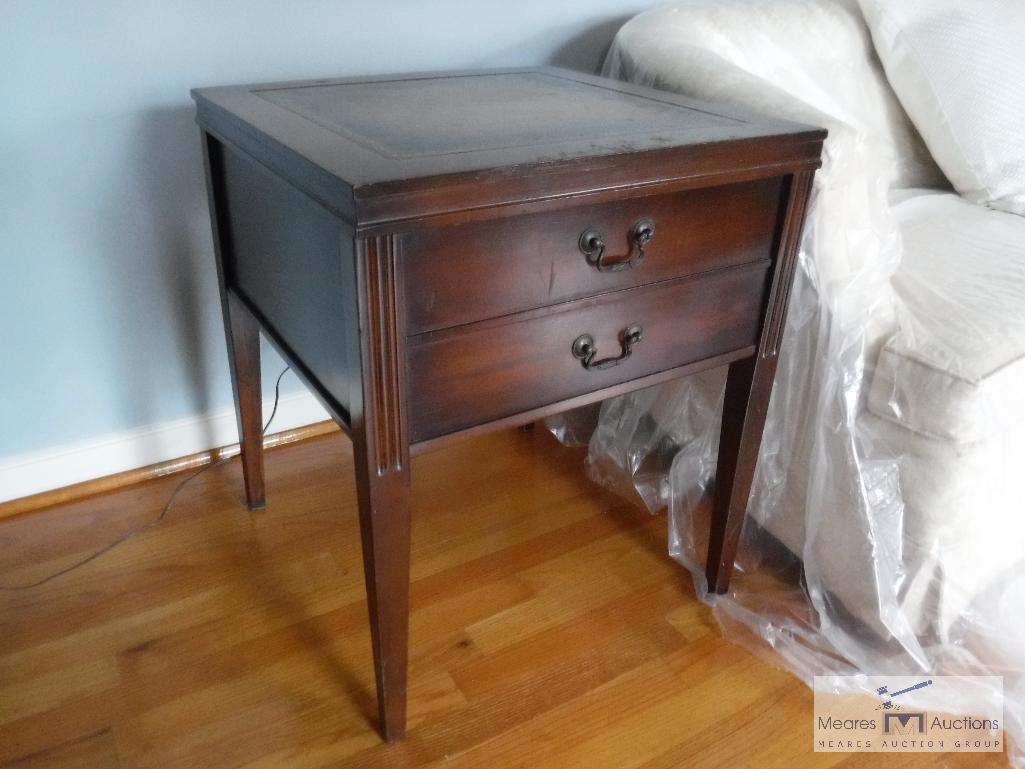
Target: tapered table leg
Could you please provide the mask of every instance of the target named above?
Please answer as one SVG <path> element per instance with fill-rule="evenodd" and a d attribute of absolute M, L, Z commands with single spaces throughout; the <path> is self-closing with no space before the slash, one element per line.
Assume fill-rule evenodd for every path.
<path fill-rule="evenodd" d="M 729 368 L 725 394 L 706 571 L 709 592 L 724 594 L 728 589 L 740 536 L 745 518 L 758 456 L 776 365 L 776 358 L 756 356 L 732 363 Z"/>
<path fill-rule="evenodd" d="M 814 171 L 804 171 L 794 175 L 788 182 L 786 215 L 783 219 L 767 311 L 756 355 L 730 364 L 726 385 L 706 572 L 709 592 L 721 594 L 727 592 L 734 565 L 735 557 L 747 510 L 770 400 L 798 254 L 807 201 L 812 188 Z"/>
<path fill-rule="evenodd" d="M 227 341 L 241 450 L 247 504 L 252 511 L 265 508 L 265 494 L 262 435 L 262 400 L 259 327 L 257 322 L 241 301 L 230 292 L 226 292 L 228 323 Z"/>
<path fill-rule="evenodd" d="M 202 148 L 219 289 L 242 459 L 247 504 L 251 510 L 265 508 L 264 475 L 262 449 L 262 401 L 259 325 L 246 306 L 228 289 L 225 266 L 232 249 L 228 231 L 222 148 L 212 136 L 202 130 Z"/>
<path fill-rule="evenodd" d="M 360 397 L 352 399 L 362 407 L 353 412 L 353 438 L 362 545 L 374 657 L 381 732 L 388 742 L 401 740 L 406 734 L 407 675 L 410 565 L 409 450 L 405 413 L 404 342 L 398 268 L 398 245 L 394 237 L 384 236 L 357 241 L 357 275 L 361 292 Z"/>
<path fill-rule="evenodd" d="M 410 557 L 410 513 L 408 500 L 409 480 L 408 471 L 403 469 L 381 475 L 373 471 L 366 460 L 366 453 L 357 445 L 355 452 L 362 546 L 377 689 L 380 730 L 388 742 L 401 740 L 406 732 L 407 677 Z"/>

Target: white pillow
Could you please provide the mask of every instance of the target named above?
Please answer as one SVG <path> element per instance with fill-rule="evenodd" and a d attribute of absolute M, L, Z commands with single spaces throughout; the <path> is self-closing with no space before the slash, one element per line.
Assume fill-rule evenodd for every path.
<path fill-rule="evenodd" d="M 860 0 L 873 40 L 891 85 L 943 171 L 960 194 L 972 201 L 1025 216 L 1025 0 Z"/>

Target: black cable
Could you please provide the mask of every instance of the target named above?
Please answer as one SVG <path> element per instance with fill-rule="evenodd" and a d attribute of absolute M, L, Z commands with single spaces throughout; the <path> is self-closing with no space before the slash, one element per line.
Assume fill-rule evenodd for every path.
<path fill-rule="evenodd" d="M 9 591 L 17 591 L 35 588 L 84 566 L 132 538 L 159 525 L 166 517 L 179 494 L 187 484 L 204 472 L 226 463 L 238 455 L 232 455 L 218 459 L 192 473 L 178 483 L 170 495 L 157 518 L 146 524 L 128 532 L 77 562 L 34 582 L 21 585 L 0 585 L 0 590 Z M 262 436 L 266 434 L 276 415 L 279 403 L 281 380 L 290 369 L 287 365 L 277 377 L 274 390 L 274 401 L 272 411 L 262 431 Z"/>

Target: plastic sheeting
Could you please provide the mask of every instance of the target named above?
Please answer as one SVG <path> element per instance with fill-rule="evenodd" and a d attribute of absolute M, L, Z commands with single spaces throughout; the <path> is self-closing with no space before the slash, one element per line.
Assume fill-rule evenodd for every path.
<path fill-rule="evenodd" d="M 567 414 L 549 422 L 562 441 L 590 443 L 589 470 L 592 478 L 656 511 L 669 508 L 670 554 L 692 572 L 699 597 L 711 604 L 726 635 L 810 682 L 815 675 L 986 675 L 1003 677 L 1007 734 L 1013 765 L 1025 768 L 1025 411 L 1025 218 L 976 207 L 947 191 L 912 188 L 943 184 L 885 82 L 856 4 L 824 0 L 715 0 L 659 9 L 638 16 L 621 30 L 606 62 L 606 74 L 706 99 L 725 101 L 829 128 L 822 169 L 816 177 L 761 454 L 731 589 L 725 596 L 708 595 L 703 566 L 726 370 L 715 370 L 607 401 L 599 409 Z M 969 700 L 948 707 L 971 709 Z"/>

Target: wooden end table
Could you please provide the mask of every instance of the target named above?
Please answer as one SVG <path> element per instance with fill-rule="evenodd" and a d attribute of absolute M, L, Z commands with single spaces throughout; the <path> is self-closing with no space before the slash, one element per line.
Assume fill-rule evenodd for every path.
<path fill-rule="evenodd" d="M 726 591 L 746 510 L 777 359 L 805 207 L 826 132 L 552 67 L 324 80 L 194 90 L 202 136 L 218 274 L 238 418 L 247 501 L 251 509 L 264 507 L 259 334 L 262 330 L 353 441 L 381 728 L 387 740 L 402 739 L 406 726 L 410 532 L 410 456 L 480 432 L 522 423 L 714 366 L 729 364 L 707 571 L 711 591 Z"/>

